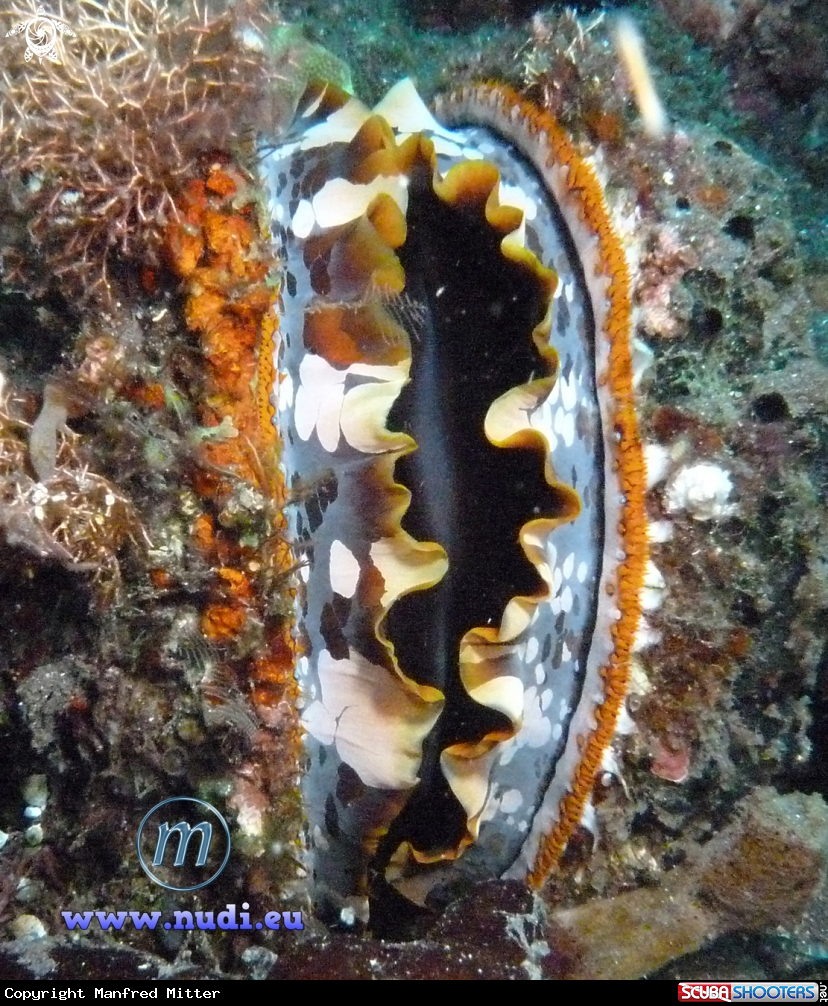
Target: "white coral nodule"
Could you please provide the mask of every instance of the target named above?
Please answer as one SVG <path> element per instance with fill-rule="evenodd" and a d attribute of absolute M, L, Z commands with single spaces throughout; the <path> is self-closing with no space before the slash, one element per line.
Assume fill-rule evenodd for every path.
<path fill-rule="evenodd" d="M 729 473 L 724 468 L 705 462 L 681 468 L 668 483 L 664 498 L 667 512 L 687 511 L 694 519 L 702 521 L 722 519 L 733 515 L 737 509 L 734 503 L 728 502 L 733 486 Z"/>

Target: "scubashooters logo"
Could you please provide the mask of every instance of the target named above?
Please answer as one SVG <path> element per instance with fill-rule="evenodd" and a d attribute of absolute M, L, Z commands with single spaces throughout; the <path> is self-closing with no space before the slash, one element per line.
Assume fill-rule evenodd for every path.
<path fill-rule="evenodd" d="M 26 50 L 24 56 L 25 61 L 29 62 L 36 57 L 41 65 L 44 57 L 55 63 L 61 63 L 57 48 L 58 34 L 64 34 L 70 36 L 76 36 L 74 32 L 62 21 L 48 15 L 44 7 L 40 5 L 36 11 L 36 16 L 24 22 L 18 24 L 6 33 L 6 38 L 25 32 Z"/>
<path fill-rule="evenodd" d="M 230 831 L 226 821 L 215 807 L 203 800 L 192 797 L 172 797 L 154 806 L 144 817 L 137 832 L 136 845 L 139 861 L 143 869 L 154 882 L 167 889 L 180 892 L 197 890 L 208 885 L 218 877 L 227 864 L 231 849 Z M 188 857 L 191 841 L 196 853 Z M 179 817 L 176 824 L 169 823 Z"/>

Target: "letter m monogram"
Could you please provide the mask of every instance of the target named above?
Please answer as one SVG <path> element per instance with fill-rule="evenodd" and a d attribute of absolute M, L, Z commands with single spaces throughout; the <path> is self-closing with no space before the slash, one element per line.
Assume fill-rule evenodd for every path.
<path fill-rule="evenodd" d="M 176 831 L 179 835 L 179 843 L 173 866 L 179 867 L 184 865 L 187 850 L 190 840 L 195 833 L 200 833 L 201 838 L 199 851 L 195 866 L 205 866 L 211 842 L 213 829 L 211 823 L 203 821 L 191 828 L 187 822 L 181 821 L 171 827 L 165 822 L 160 825 L 157 844 L 153 859 L 153 866 L 159 866 L 163 864 L 167 844 L 171 835 Z"/>

